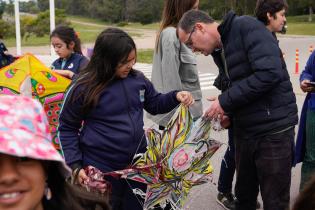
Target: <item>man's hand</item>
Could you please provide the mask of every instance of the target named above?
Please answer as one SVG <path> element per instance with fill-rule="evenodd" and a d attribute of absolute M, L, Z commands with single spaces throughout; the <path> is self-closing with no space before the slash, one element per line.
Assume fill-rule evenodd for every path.
<path fill-rule="evenodd" d="M 224 113 L 224 111 L 221 106 L 219 102 L 218 97 L 210 97 L 206 99 L 213 102 L 211 104 L 211 105 L 206 111 L 204 115 L 204 117 L 212 119 L 219 119 L 221 121 L 223 117 Z"/>
<path fill-rule="evenodd" d="M 181 91 L 177 93 L 176 96 L 177 100 L 186 106 L 189 106 L 193 104 L 194 102 L 194 100 L 190 92 L 185 91 Z"/>
<path fill-rule="evenodd" d="M 229 127 L 231 123 L 230 120 L 230 119 L 227 115 L 223 115 L 223 116 L 220 123 L 222 127 L 226 129 L 227 128 Z"/>

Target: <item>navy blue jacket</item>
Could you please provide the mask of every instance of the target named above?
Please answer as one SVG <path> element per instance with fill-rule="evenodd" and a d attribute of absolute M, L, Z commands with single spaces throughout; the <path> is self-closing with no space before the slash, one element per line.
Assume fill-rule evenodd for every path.
<path fill-rule="evenodd" d="M 233 126 L 240 136 L 244 138 L 250 138 L 273 133 L 297 124 L 298 120 L 296 100 L 285 63 L 282 58 L 281 52 L 276 39 L 263 23 L 252 17 L 246 16 L 236 16 L 233 12 L 229 12 L 218 28 L 224 48 L 225 55 L 228 73 L 220 83 L 224 88 L 228 87 L 219 97 L 220 104 L 225 112 L 233 114 Z M 222 62 L 218 51 L 214 51 L 212 55 L 219 68 L 223 71 Z"/>
<path fill-rule="evenodd" d="M 62 64 L 63 58 L 59 58 L 52 63 L 51 68 L 54 69 L 65 70 L 69 70 L 75 73 L 76 74 L 78 74 L 80 70 L 86 67 L 89 61 L 86 57 L 80 54 L 76 53 L 72 53 L 69 59 L 67 59 L 66 63 L 64 66 L 64 68 L 60 68 L 62 67 Z"/>
<path fill-rule="evenodd" d="M 144 134 L 143 109 L 152 114 L 156 114 L 167 113 L 176 107 L 179 103 L 176 98 L 177 91 L 173 91 L 166 94 L 161 94 L 156 91 L 151 83 L 142 73 L 135 71 L 124 79 L 117 79 L 107 86 L 103 91 L 101 95 L 97 106 L 87 114 L 82 114 L 82 97 L 72 103 L 68 100 L 69 93 L 77 95 L 81 88 L 77 88 L 73 91 L 71 86 L 66 96 L 64 104 L 60 115 L 58 131 L 66 162 L 73 168 L 74 164 L 84 166 L 91 165 L 105 172 L 122 169 L 126 168 L 131 163 L 135 153 L 142 153 L 146 151 L 146 139 Z"/>
<path fill-rule="evenodd" d="M 4 52 L 8 50 L 3 42 L 0 41 L 0 68 L 1 68 L 10 64 L 14 61 L 14 57 L 11 55 L 6 55 Z"/>
<path fill-rule="evenodd" d="M 306 121 L 308 108 L 314 110 L 315 108 L 315 93 L 311 92 L 312 93 L 307 93 L 306 98 L 305 98 L 301 112 L 300 119 L 299 127 L 297 135 L 296 145 L 295 162 L 296 164 L 302 162 L 304 159 L 305 154 L 306 150 Z M 309 80 L 314 82 L 315 80 L 315 51 L 313 51 L 313 52 L 308 59 L 305 68 L 301 74 L 300 77 L 300 83 L 304 80 Z"/>
<path fill-rule="evenodd" d="M 7 49 L 4 43 L 0 41 L 0 53 L 1 55 L 4 54 L 5 51 L 7 51 Z"/>

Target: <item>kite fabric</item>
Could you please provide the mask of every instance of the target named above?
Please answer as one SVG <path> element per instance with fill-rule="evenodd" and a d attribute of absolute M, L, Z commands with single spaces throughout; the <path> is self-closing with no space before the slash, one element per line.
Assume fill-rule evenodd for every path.
<path fill-rule="evenodd" d="M 64 97 L 64 93 L 72 81 L 54 72 L 39 61 L 36 57 L 31 54 L 25 54 L 13 63 L 1 69 L 0 70 L 0 94 L 11 95 L 15 95 L 20 94 L 29 96 L 37 99 L 43 105 L 49 121 L 50 129 L 52 136 L 52 141 L 56 149 L 61 153 L 62 153 L 57 135 L 57 130 L 59 114 Z"/>
<path fill-rule="evenodd" d="M 144 183 L 148 185 L 147 191 L 145 195 L 144 209 L 152 209 L 155 205 L 169 203 L 171 204 L 173 209 L 181 209 L 183 206 L 189 192 L 192 187 L 210 181 L 213 169 L 210 163 L 210 158 L 217 150 L 221 146 L 220 142 L 210 138 L 210 134 L 213 124 L 212 120 L 200 119 L 194 123 L 187 107 L 181 105 L 177 110 L 165 129 L 162 134 L 153 129 L 147 129 L 146 134 L 148 145 L 147 150 L 130 168 L 105 174 L 133 180 Z"/>

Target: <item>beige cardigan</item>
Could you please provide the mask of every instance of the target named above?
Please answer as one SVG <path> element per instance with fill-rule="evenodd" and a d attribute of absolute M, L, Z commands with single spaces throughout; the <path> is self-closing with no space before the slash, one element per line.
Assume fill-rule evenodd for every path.
<path fill-rule="evenodd" d="M 167 27 L 160 33 L 159 47 L 157 52 L 154 52 L 152 75 L 151 79 L 153 84 L 157 91 L 164 93 L 174 90 L 185 90 L 191 92 L 196 102 L 190 107 L 190 111 L 194 119 L 198 118 L 203 114 L 202 103 L 202 96 L 198 74 L 198 71 L 196 66 L 197 62 L 196 57 L 189 48 L 179 41 L 176 35 L 176 27 Z M 148 118 L 152 120 L 159 125 L 166 126 L 173 114 L 175 110 L 167 114 L 153 116 L 148 114 Z"/>

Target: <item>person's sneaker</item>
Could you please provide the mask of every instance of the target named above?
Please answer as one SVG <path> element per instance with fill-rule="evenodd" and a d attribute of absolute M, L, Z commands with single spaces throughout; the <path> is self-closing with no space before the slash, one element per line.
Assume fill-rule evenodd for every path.
<path fill-rule="evenodd" d="M 235 210 L 235 202 L 236 200 L 235 196 L 231 193 L 223 193 L 219 192 L 217 196 L 217 201 L 224 209 L 229 210 Z"/>

